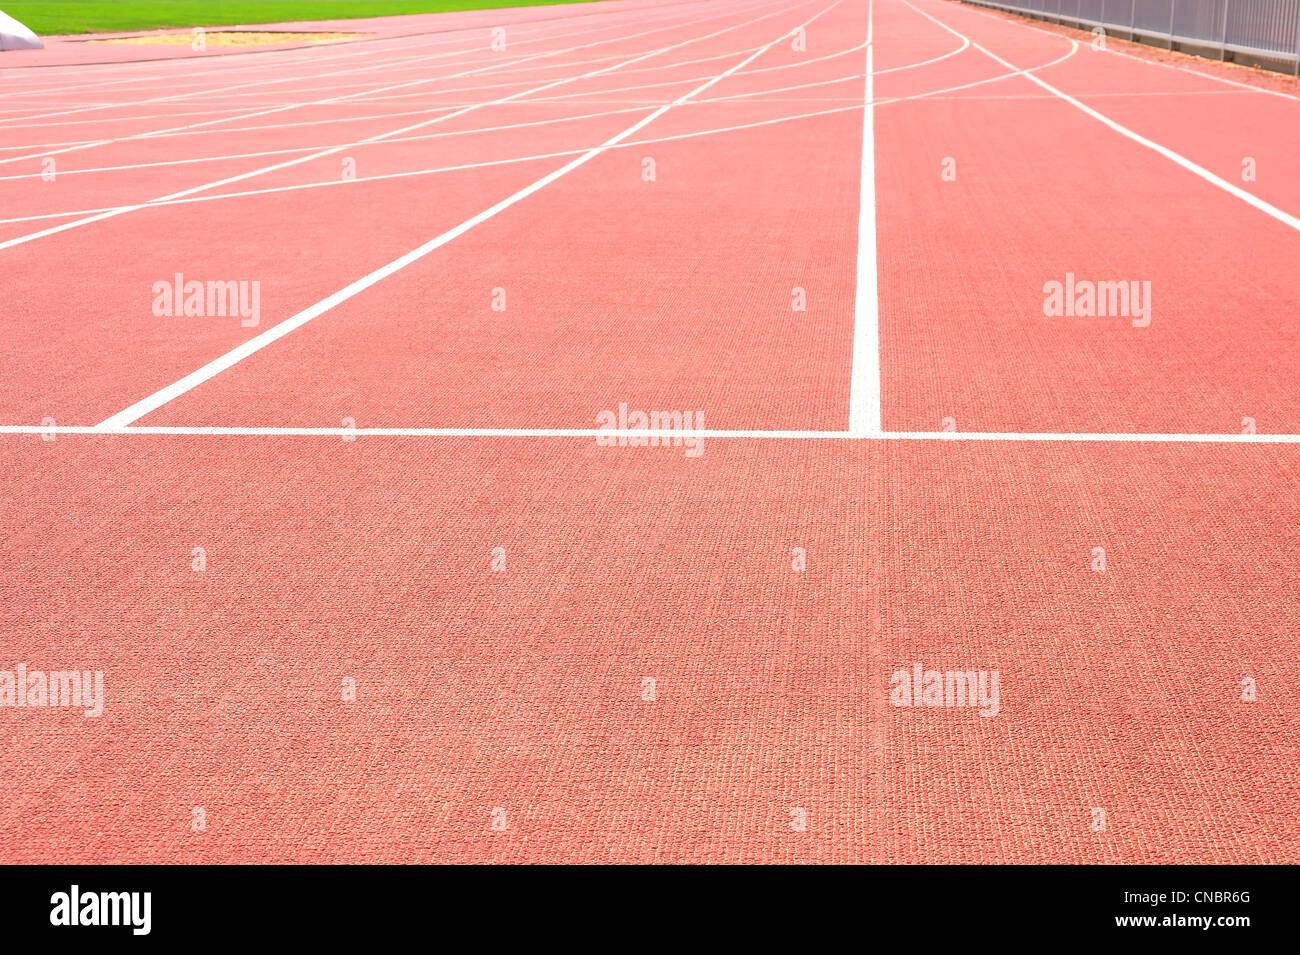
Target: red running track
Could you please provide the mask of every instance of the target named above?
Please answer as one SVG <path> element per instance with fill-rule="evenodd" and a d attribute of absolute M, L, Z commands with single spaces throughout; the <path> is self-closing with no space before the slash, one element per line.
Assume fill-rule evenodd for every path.
<path fill-rule="evenodd" d="M 0 266 L 4 271 L 0 453 L 4 559 L 0 704 L 7 670 L 102 670 L 104 710 L 0 705 L 1 862 L 489 861 L 1297 862 L 1297 565 L 1300 548 L 1300 335 L 1296 330 L 1300 90 L 1290 81 L 1089 38 L 942 0 L 620 2 L 347 22 L 365 42 L 234 55 L 176 56 L 61 42 L 5 61 L 0 131 Z M 1150 318 L 1044 316 L 1045 283 L 1077 279 L 1150 283 Z M 186 279 L 259 283 L 256 326 L 229 315 L 157 316 L 155 283 Z M 600 446 L 596 415 L 621 407 L 698 413 L 694 448 Z M 901 706 L 891 675 L 923 670 L 998 673 L 996 705 Z"/>

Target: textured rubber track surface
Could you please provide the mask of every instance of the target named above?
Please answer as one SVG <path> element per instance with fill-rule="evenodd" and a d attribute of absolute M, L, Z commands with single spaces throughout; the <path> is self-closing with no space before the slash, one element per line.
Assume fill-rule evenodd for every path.
<path fill-rule="evenodd" d="M 1298 90 L 1214 64 L 1149 56 L 943 0 L 631 2 L 365 21 L 366 44 L 104 64 L 70 41 L 5 61 L 0 121 L 0 363 L 0 704 L 6 670 L 102 670 L 104 709 L 0 706 L 0 862 L 692 861 L 777 862 L 1299 862 L 1300 606 L 1300 403 L 1295 153 Z M 1043 316 L 1044 285 L 1069 273 L 1152 284 L 1151 320 Z M 259 324 L 228 316 L 155 317 L 153 284 L 185 278 L 260 282 Z M 691 447 L 601 447 L 588 431 L 618 406 L 700 413 Z M 891 675 L 922 670 L 998 672 L 997 706 L 895 706 Z M 480 215 L 671 104 L 663 114 L 486 218 Z M 877 382 L 877 420 L 845 430 Z M 401 257 L 465 223 L 465 231 L 409 261 Z"/>

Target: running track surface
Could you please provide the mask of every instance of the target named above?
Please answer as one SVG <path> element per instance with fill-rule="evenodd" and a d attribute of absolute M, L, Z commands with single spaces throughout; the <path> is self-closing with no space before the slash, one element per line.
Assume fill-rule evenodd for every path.
<path fill-rule="evenodd" d="M 104 713 L 0 706 L 0 859 L 9 862 L 489 861 L 1296 862 L 1300 854 L 1298 590 L 1300 103 L 1290 82 L 1053 30 L 943 0 L 620 2 L 366 22 L 364 43 L 111 64 L 92 44 L 3 57 L 0 145 L 2 592 L 3 668 L 102 670 Z M 916 666 L 999 672 L 999 712 L 891 705 L 890 674 Z M 1043 286 L 1066 278 L 1151 282 L 1151 320 L 1043 316 Z M 154 283 L 185 278 L 260 282 L 260 319 L 154 316 Z M 700 449 L 598 446 L 596 413 L 628 408 L 699 412 Z"/>

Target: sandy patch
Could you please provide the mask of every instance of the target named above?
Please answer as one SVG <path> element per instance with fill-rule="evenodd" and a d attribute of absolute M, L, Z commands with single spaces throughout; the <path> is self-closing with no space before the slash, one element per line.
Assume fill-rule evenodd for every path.
<path fill-rule="evenodd" d="M 203 42 L 208 47 L 231 47 L 315 43 L 331 43 L 360 37 L 366 35 L 358 33 L 203 30 Z M 98 39 L 90 42 L 143 45 L 188 46 L 194 43 L 198 30 L 181 33 L 172 33 Z"/>

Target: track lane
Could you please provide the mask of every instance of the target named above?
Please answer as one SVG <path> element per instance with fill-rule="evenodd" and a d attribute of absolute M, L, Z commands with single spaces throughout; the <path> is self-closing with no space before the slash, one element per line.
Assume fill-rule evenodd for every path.
<path fill-rule="evenodd" d="M 813 121 L 796 133 L 774 126 L 733 133 L 735 151 L 720 151 L 707 139 L 683 139 L 614 152 L 405 270 L 314 321 L 309 333 L 286 338 L 178 399 L 142 423 L 264 424 L 276 416 L 302 424 L 330 424 L 346 413 L 371 426 L 418 420 L 425 426 L 585 427 L 620 392 L 654 398 L 670 408 L 708 408 L 712 427 L 837 427 L 847 398 L 852 262 L 857 164 L 850 160 L 860 133 L 860 113 Z M 771 117 L 773 106 L 735 103 L 681 106 L 643 133 L 669 137 L 717 122 Z M 489 304 L 494 287 L 507 289 L 508 311 L 495 320 Z M 823 27 L 836 31 L 863 11 L 836 9 Z M 296 367 L 298 385 L 273 393 L 285 365 Z M 606 293 L 577 313 L 570 303 L 590 300 L 593 278 Z M 753 305 L 736 310 L 733 289 L 746 288 Z M 808 311 L 793 311 L 795 288 L 802 288 Z M 646 157 L 656 163 L 654 182 L 641 178 Z M 664 346 L 671 340 L 692 341 L 689 354 Z M 628 288 L 640 288 L 620 309 L 612 305 Z M 780 34 L 781 22 L 751 28 Z M 783 233 L 800 252 L 792 262 Z M 727 232 L 714 232 L 718 220 L 733 223 Z M 553 387 L 557 373 L 569 384 L 561 391 Z M 596 274 L 576 262 L 599 263 Z M 443 383 L 430 389 L 430 373 Z"/>
<path fill-rule="evenodd" d="M 103 666 L 110 691 L 103 720 L 25 719 L 0 750 L 0 824 L 25 833 L 0 850 L 6 861 L 498 861 L 1295 862 L 1297 708 L 1281 688 L 1295 685 L 1295 448 L 1262 446 L 706 438 L 705 450 L 598 448 L 590 437 L 422 437 L 215 435 L 0 434 L 0 525 L 7 561 L 0 630 L 11 653 L 35 665 Z M 641 190 L 638 146 L 615 150 L 149 416 L 148 421 L 357 417 L 359 424 L 481 413 L 590 418 L 593 396 L 705 401 L 737 420 L 843 421 L 853 323 L 851 271 L 860 108 L 789 122 L 779 95 L 679 107 L 642 133 L 694 138 L 649 143 L 660 177 Z M 1144 227 L 1098 232 L 1098 209 L 1069 188 L 1043 199 L 1068 152 L 1024 145 L 1021 130 L 1075 132 L 1065 110 L 951 39 L 941 42 L 898 2 L 875 0 L 878 65 L 907 66 L 875 111 L 882 206 L 882 275 L 886 399 L 930 411 L 935 368 L 989 360 L 998 296 L 1016 287 L 1005 263 L 1087 252 L 1107 264 L 1137 261 Z M 279 302 L 314 301 L 341 267 L 361 273 L 512 185 L 515 170 L 341 188 L 157 209 L 53 240 L 59 274 L 37 258 L 0 260 L 24 276 L 5 361 L 11 410 L 34 422 L 49 394 L 83 418 L 147 376 L 189 367 L 242 338 L 235 327 L 172 326 L 165 341 L 138 330 L 160 263 L 201 261 L 227 277 L 275 276 Z M 1001 714 L 887 707 L 890 671 L 922 664 L 1001 669 Z M 956 395 L 1012 390 L 1046 404 L 1027 371 L 1070 371 L 1077 341 L 1006 360 L 1006 377 L 942 383 Z M 1208 331 L 1152 365 L 1181 386 L 1208 360 L 1257 396 L 1287 379 L 1229 366 Z M 1087 182 L 1166 180 L 1069 137 Z M 1291 360 L 1271 306 L 1256 325 L 1234 325 L 1230 346 Z M 958 183 L 980 186 L 964 200 L 928 192 L 936 148 L 957 153 Z M 454 148 L 436 139 L 373 147 L 384 169 Z M 1165 216 L 1178 245 L 1219 256 L 1214 234 Z M 1082 352 L 1114 390 L 1113 348 L 1099 339 Z M 453 147 L 487 155 L 510 139 L 474 133 Z M 809 290 L 809 313 L 787 312 L 793 270 Z M 966 332 L 948 314 L 958 284 L 970 285 Z M 1106 411 L 1074 395 L 1048 407 L 1055 414 Z M 1056 41 L 1011 62 L 1047 64 L 1068 46 Z M 981 397 L 971 407 L 998 421 L 1020 414 Z M 845 3 L 843 32 L 860 29 L 865 3 Z M 187 809 L 208 806 L 209 832 L 192 834 Z M 496 315 L 488 303 L 503 273 L 511 305 Z M 1240 703 L 1242 675 L 1260 680 L 1259 702 Z M 492 107 L 522 117 L 578 106 Z M 346 676 L 358 679 L 358 704 L 338 702 Z M 1105 575 L 1088 567 L 1096 545 L 1111 559 Z M 1108 810 L 1107 832 L 1087 828 L 1095 806 Z M 208 570 L 190 570 L 193 547 L 207 548 Z M 563 144 L 558 127 L 520 135 Z M 1241 229 L 1250 249 L 1280 241 Z M 506 571 L 491 572 L 494 546 L 506 550 Z M 807 548 L 807 569 L 792 570 L 793 547 Z M 577 143 L 610 118 L 569 130 Z M 749 90 L 738 72 L 716 92 Z M 1247 283 L 1265 273 L 1232 258 Z M 1020 203 L 1038 217 L 1003 221 Z M 772 122 L 722 136 L 707 129 Z M 496 806 L 510 828 L 491 831 Z"/>
<path fill-rule="evenodd" d="M 989 84 L 952 99 L 917 99 L 877 109 L 882 269 L 881 305 L 887 430 L 938 431 L 946 425 L 979 432 L 1233 432 L 1253 418 L 1259 431 L 1300 432 L 1300 393 L 1285 368 L 1300 356 L 1300 342 L 1282 304 L 1294 295 L 1294 278 L 1282 263 L 1300 253 L 1300 235 L 1055 98 L 977 99 Z M 1130 317 L 1044 317 L 1045 283 L 1067 281 L 1067 272 L 1080 279 L 1152 282 L 1152 324 L 1133 328 Z M 914 6 L 943 20 L 956 10 L 972 24 L 970 36 L 1011 64 L 1048 61 L 1070 41 L 928 0 Z M 956 77 L 965 60 L 993 60 L 974 48 L 944 63 L 907 74 L 907 84 L 928 72 Z M 1003 96 L 1043 91 L 1023 76 L 996 83 Z M 897 23 L 910 17 L 944 32 L 902 2 L 881 5 Z M 877 84 L 879 97 L 889 98 L 900 80 L 885 75 Z M 955 161 L 956 181 L 943 179 L 944 159 Z"/>

